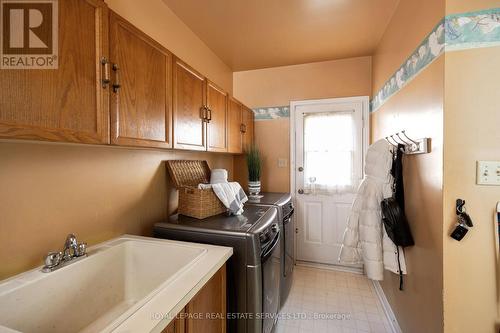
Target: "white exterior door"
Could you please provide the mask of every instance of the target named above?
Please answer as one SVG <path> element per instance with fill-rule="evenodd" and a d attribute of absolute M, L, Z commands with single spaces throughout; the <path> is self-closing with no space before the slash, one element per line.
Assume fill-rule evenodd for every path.
<path fill-rule="evenodd" d="M 297 212 L 297 260 L 325 264 L 338 265 L 338 258 L 343 235 L 356 190 L 363 176 L 364 157 L 368 142 L 368 97 L 355 97 L 351 98 L 342 98 L 291 102 L 292 138 L 292 184 Z"/>

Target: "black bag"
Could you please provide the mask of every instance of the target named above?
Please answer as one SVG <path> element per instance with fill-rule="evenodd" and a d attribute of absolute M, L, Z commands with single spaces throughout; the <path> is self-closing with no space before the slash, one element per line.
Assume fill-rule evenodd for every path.
<path fill-rule="evenodd" d="M 394 243 L 397 246 L 405 247 L 414 245 L 414 240 L 411 233 L 407 219 L 404 213 L 395 198 L 391 197 L 383 200 L 381 204 L 382 213 L 384 226 L 388 236 Z"/>
<path fill-rule="evenodd" d="M 403 273 L 401 269 L 399 247 L 414 246 L 414 241 L 405 215 L 395 198 L 391 197 L 383 200 L 381 204 L 382 212 L 382 218 L 385 229 L 389 238 L 393 241 L 396 246 L 399 276 L 400 280 L 399 290 L 403 291 Z"/>
<path fill-rule="evenodd" d="M 399 258 L 399 247 L 414 246 L 414 241 L 404 210 L 404 197 L 403 174 L 402 158 L 404 150 L 404 145 L 398 145 L 396 152 L 396 157 L 393 163 L 391 172 L 394 178 L 394 192 L 392 197 L 384 199 L 381 203 L 382 218 L 385 229 L 389 238 L 393 241 L 396 246 L 397 250 L 398 267 L 400 279 L 400 284 L 399 289 L 403 291 L 403 275 L 401 269 Z"/>

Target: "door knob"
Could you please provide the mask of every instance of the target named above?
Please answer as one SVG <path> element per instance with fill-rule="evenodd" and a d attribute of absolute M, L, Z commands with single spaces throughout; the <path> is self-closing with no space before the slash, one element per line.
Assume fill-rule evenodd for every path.
<path fill-rule="evenodd" d="M 300 194 L 304 194 L 304 190 L 303 189 L 299 189 L 298 192 Z"/>
<path fill-rule="evenodd" d="M 303 167 L 299 167 L 298 170 L 299 172 L 303 172 L 304 168 L 303 170 Z"/>

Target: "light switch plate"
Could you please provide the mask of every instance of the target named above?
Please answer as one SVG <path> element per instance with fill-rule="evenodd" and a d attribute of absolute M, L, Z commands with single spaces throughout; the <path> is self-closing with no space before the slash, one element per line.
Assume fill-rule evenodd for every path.
<path fill-rule="evenodd" d="M 278 167 L 281 168 L 286 168 L 288 165 L 288 160 L 284 158 L 279 158 L 278 161 Z"/>
<path fill-rule="evenodd" d="M 477 161 L 477 170 L 476 181 L 478 185 L 493 185 L 500 186 L 500 161 Z"/>

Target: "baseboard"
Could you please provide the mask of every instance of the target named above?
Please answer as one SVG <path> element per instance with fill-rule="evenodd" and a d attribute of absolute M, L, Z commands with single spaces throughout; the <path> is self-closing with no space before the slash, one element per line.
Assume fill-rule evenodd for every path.
<path fill-rule="evenodd" d="M 317 263 L 313 262 L 303 261 L 298 261 L 297 259 L 296 264 L 298 266 L 310 267 L 327 270 L 341 271 L 344 272 L 359 274 L 363 274 L 363 268 L 361 267 L 354 267 L 338 265 L 333 265 Z"/>
<path fill-rule="evenodd" d="M 372 280 L 373 285 L 376 293 L 383 307 L 383 309 L 387 317 L 393 333 L 402 333 L 402 331 L 397 320 L 391 307 L 379 282 L 380 281 L 374 281 Z"/>

